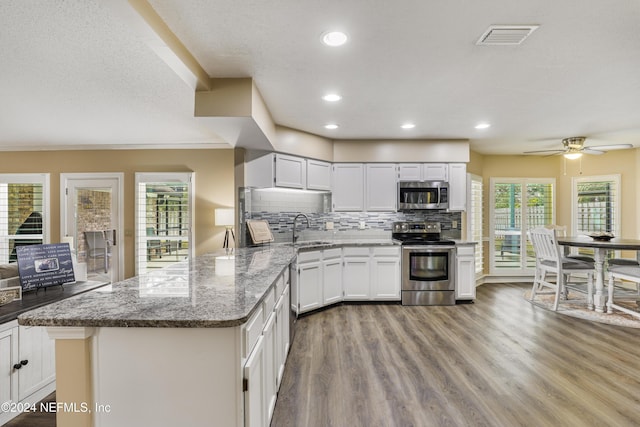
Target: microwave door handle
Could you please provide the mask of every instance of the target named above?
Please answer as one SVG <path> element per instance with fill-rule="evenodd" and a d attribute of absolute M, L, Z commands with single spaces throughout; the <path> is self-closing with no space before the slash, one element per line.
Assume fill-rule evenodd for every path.
<path fill-rule="evenodd" d="M 438 194 L 437 199 L 437 205 L 439 208 L 441 201 L 441 188 L 439 187 L 437 187 Z"/>

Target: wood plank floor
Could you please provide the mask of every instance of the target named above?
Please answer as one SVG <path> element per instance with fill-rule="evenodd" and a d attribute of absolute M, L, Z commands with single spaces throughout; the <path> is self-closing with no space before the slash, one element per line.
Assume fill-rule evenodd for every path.
<path fill-rule="evenodd" d="M 396 305 L 341 305 L 299 319 L 295 338 L 287 364 L 271 427 L 440 426 L 640 426 L 640 330 L 612 326 L 580 320 L 534 307 L 521 297 L 530 285 L 490 284 L 479 287 L 476 303 L 446 307 L 407 307 Z M 35 421 L 22 415 L 7 425 L 13 427 L 55 427 L 55 416 Z"/>
<path fill-rule="evenodd" d="M 627 426 L 640 425 L 640 330 L 610 326 L 572 318 L 535 307 L 521 297 L 529 285 L 492 284 L 479 287 L 476 304 L 441 307 L 407 307 L 395 305 L 343 305 L 298 319 L 296 334 L 275 410 L 272 427 L 293 426 Z"/>

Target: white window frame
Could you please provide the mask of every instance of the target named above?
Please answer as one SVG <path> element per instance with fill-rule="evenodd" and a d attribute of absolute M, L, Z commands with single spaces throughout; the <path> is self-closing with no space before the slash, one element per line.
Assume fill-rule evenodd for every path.
<path fill-rule="evenodd" d="M 134 220 L 135 224 L 135 274 L 140 275 L 140 260 L 142 255 L 146 261 L 147 244 L 146 224 L 141 224 L 140 218 L 146 218 L 145 212 L 146 206 L 146 198 L 145 203 L 141 203 L 140 194 L 141 184 L 160 182 L 158 183 L 175 182 L 187 183 L 189 185 L 188 198 L 189 220 L 188 237 L 188 258 L 191 259 L 194 254 L 195 241 L 194 243 L 193 229 L 195 218 L 195 172 L 155 172 L 149 173 L 135 172 L 135 216 Z"/>
<path fill-rule="evenodd" d="M 483 229 L 483 205 L 484 193 L 483 177 L 473 174 L 468 174 L 467 185 L 467 203 L 468 209 L 466 213 L 467 240 L 476 242 L 475 249 L 475 272 L 477 278 L 482 276 L 484 272 Z M 474 203 L 473 190 L 473 183 L 479 183 L 480 187 L 480 194 L 479 205 Z"/>
<path fill-rule="evenodd" d="M 527 238 L 526 232 L 530 228 L 526 222 L 526 184 L 550 184 L 552 187 L 552 196 L 551 200 L 552 206 L 552 224 L 556 222 L 557 203 L 556 200 L 557 187 L 555 178 L 520 178 L 498 177 L 490 177 L 490 210 L 489 214 L 490 218 L 489 243 L 489 273 L 493 276 L 529 276 L 535 271 L 534 267 L 527 268 L 526 263 L 526 251 L 520 250 L 520 262 L 521 268 L 507 269 L 496 269 L 495 260 L 494 256 L 496 247 L 495 234 L 495 188 L 496 183 L 505 184 L 518 184 L 523 186 L 523 198 L 521 206 L 521 217 L 523 222 L 521 230 L 521 246 L 526 247 L 526 243 L 523 245 Z"/>
<path fill-rule="evenodd" d="M 10 173 L 6 174 L 0 174 L 0 184 L 39 184 L 43 185 L 42 192 L 43 225 L 42 236 L 43 243 L 50 243 L 51 239 L 50 234 L 51 215 L 50 202 L 50 174 L 46 173 L 33 173 L 19 174 Z M 8 235 L 8 209 L 0 209 L 0 245 L 8 245 L 8 240 L 14 238 L 14 235 Z M 6 199 L 0 196 L 0 204 Z M 8 258 L 2 262 L 8 262 Z"/>
<path fill-rule="evenodd" d="M 571 189 L 572 193 L 571 224 L 571 235 L 578 235 L 577 225 L 578 203 L 578 184 L 586 182 L 599 182 L 610 181 L 615 183 L 616 187 L 614 217 L 614 230 L 611 232 L 616 236 L 620 236 L 621 230 L 621 187 L 621 174 L 614 174 L 612 175 L 586 176 L 572 177 L 572 185 Z"/>

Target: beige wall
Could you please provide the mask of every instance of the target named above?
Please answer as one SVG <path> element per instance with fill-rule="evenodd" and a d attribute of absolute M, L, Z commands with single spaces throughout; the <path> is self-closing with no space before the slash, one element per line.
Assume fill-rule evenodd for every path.
<path fill-rule="evenodd" d="M 281 126 L 276 126 L 276 137 L 274 145 L 276 151 L 304 157 L 333 162 L 333 156 L 334 145 L 333 141 L 316 135 L 285 127 Z"/>
<path fill-rule="evenodd" d="M 469 143 L 465 141 L 405 140 L 334 140 L 334 162 L 460 162 L 465 163 L 469 162 Z"/>
<path fill-rule="evenodd" d="M 135 172 L 195 172 L 195 202 L 194 247 L 197 255 L 223 247 L 224 227 L 215 227 L 213 214 L 216 207 L 232 207 L 235 203 L 234 176 L 234 152 L 230 148 L 221 150 L 125 150 L 6 152 L 0 153 L 0 173 L 50 173 L 51 193 L 51 242 L 57 242 L 60 238 L 60 173 L 115 172 L 123 172 L 124 178 L 125 278 L 134 275 L 134 190 Z"/>

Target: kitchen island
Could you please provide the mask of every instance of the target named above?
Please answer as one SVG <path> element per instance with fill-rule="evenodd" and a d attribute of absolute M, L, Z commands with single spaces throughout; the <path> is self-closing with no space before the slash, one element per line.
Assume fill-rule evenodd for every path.
<path fill-rule="evenodd" d="M 21 325 L 47 326 L 50 336 L 56 339 L 57 400 L 58 404 L 57 421 L 59 426 L 185 425 L 212 426 L 243 426 L 246 418 L 254 425 L 265 425 L 266 406 L 275 403 L 276 384 L 263 384 L 265 369 L 278 370 L 272 377 L 277 380 L 283 369 L 289 342 L 288 332 L 289 308 L 288 268 L 297 251 L 291 245 L 274 245 L 270 247 L 238 249 L 233 258 L 222 254 L 208 254 L 114 284 L 109 292 L 90 292 L 22 314 L 17 318 Z M 267 388 L 273 396 L 265 398 Z"/>

